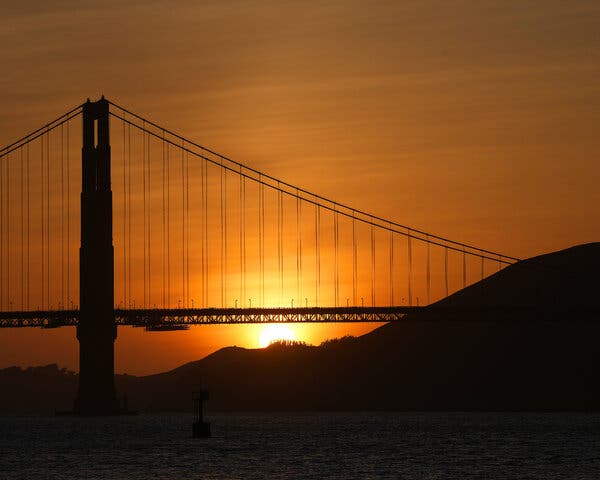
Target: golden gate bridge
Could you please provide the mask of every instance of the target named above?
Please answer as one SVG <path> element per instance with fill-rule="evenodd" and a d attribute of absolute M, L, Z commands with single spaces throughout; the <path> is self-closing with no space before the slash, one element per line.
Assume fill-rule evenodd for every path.
<path fill-rule="evenodd" d="M 297 322 L 400 322 L 410 312 L 440 309 L 435 302 L 519 259 L 413 228 L 326 198 L 252 168 L 182 136 L 103 97 L 98 102 L 87 101 L 0 150 L 0 327 L 45 327 L 76 326 L 80 347 L 80 388 L 75 410 L 80 413 L 109 413 L 114 411 L 113 349 L 117 325 L 143 326 L 150 330 L 184 329 L 193 324 Z"/>

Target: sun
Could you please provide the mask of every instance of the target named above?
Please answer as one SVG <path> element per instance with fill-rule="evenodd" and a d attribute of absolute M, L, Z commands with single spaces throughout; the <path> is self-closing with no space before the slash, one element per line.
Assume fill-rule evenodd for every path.
<path fill-rule="evenodd" d="M 279 340 L 296 340 L 296 335 L 290 328 L 285 325 L 279 324 L 270 324 L 263 328 L 259 336 L 259 345 L 261 349 L 268 346 L 272 343 Z"/>

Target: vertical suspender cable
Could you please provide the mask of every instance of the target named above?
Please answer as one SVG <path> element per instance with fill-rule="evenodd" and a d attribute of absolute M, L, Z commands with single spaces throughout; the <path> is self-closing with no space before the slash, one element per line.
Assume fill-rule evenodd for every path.
<path fill-rule="evenodd" d="M 201 301 L 201 305 L 206 309 L 206 304 L 205 302 L 206 298 L 205 291 L 206 287 L 205 278 L 205 249 L 206 245 L 205 240 L 205 233 L 206 227 L 204 211 L 205 211 L 205 183 L 204 179 L 205 175 L 205 166 L 206 160 L 202 159 L 200 164 L 201 170 L 200 180 L 201 182 L 201 227 Z"/>
<path fill-rule="evenodd" d="M 60 132 L 61 138 L 61 153 L 60 157 L 61 163 L 61 182 L 60 186 L 61 190 L 61 252 L 60 256 L 61 258 L 61 303 L 63 309 L 64 307 L 64 280 L 64 267 L 65 255 L 64 248 L 65 250 L 64 231 L 64 202 L 64 134 L 64 129 L 62 123 L 61 126 Z"/>
<path fill-rule="evenodd" d="M 3 284 L 4 288 L 2 291 L 4 301 L 3 302 L 3 308 L 7 309 L 10 305 L 10 286 L 9 269 L 7 272 L 7 266 L 10 261 L 10 250 L 9 246 L 10 228 L 9 217 L 10 213 L 8 208 L 9 204 L 9 196 L 8 198 L 10 179 L 9 175 L 10 153 L 5 158 L 4 166 L 0 167 L 3 173 L 3 183 L 0 184 L 1 190 L 0 195 L 4 202 L 3 214 L 0 220 L 3 226 L 3 234 L 0 243 L 3 247 L 2 254 L 4 261 L 4 268 L 6 269 L 1 272 L 5 276 Z"/>
<path fill-rule="evenodd" d="M 167 176 L 166 180 L 167 196 L 166 219 L 167 223 L 166 227 L 167 245 L 167 306 L 170 308 L 172 304 L 171 299 L 171 281 L 170 268 L 171 264 L 170 241 L 171 236 L 170 221 L 170 145 L 167 141 L 166 148 L 166 168 Z"/>
<path fill-rule="evenodd" d="M 298 306 L 302 306 L 303 285 L 302 264 L 302 201 L 297 196 L 298 200 L 298 225 L 299 229 L 298 233 L 299 247 L 298 245 L 299 253 L 299 283 L 298 302 Z M 298 190 L 296 193 L 298 194 Z"/>
<path fill-rule="evenodd" d="M 242 168 L 240 165 L 239 170 L 239 174 L 238 178 L 239 182 L 239 269 L 240 273 L 239 280 L 239 291 L 240 307 L 243 308 L 244 306 L 244 301 L 243 276 L 243 217 L 242 213 L 243 209 L 243 190 L 242 185 L 243 181 Z"/>
<path fill-rule="evenodd" d="M 5 296 L 5 291 L 11 279 L 5 278 L 5 270 L 3 266 L 5 267 L 5 263 L 4 259 L 6 250 L 6 245 L 8 234 L 8 228 L 5 228 L 5 220 L 7 213 L 6 208 L 6 195 L 7 189 L 4 184 L 8 183 L 7 178 L 8 172 L 4 174 L 5 167 L 8 163 L 10 159 L 10 153 L 3 158 L 4 162 L 0 164 L 0 201 L 2 201 L 2 208 L 0 216 L 0 242 L 0 268 L 0 278 L 2 278 L 2 288 L 0 288 L 0 292 L 2 309 L 6 309 L 6 304 L 5 302 L 8 295 Z"/>
<path fill-rule="evenodd" d="M 146 165 L 147 161 L 146 156 L 146 144 L 147 140 L 145 121 L 142 121 L 142 173 L 143 181 L 142 179 L 143 193 L 143 307 L 147 308 L 147 249 L 146 226 L 147 216 L 146 193 L 147 193 L 146 186 Z"/>
<path fill-rule="evenodd" d="M 40 159 L 41 170 L 40 174 L 41 190 L 41 209 L 40 213 L 41 223 L 41 264 L 41 286 L 42 284 L 41 293 L 41 305 L 43 309 L 46 306 L 45 301 L 45 217 L 45 195 L 44 188 L 45 190 L 44 173 L 45 172 L 44 165 L 44 135 L 42 135 L 40 141 L 41 150 L 40 153 Z"/>
<path fill-rule="evenodd" d="M 430 244 L 428 239 L 428 235 L 426 235 L 426 246 L 427 250 L 426 267 L 427 297 L 427 305 L 429 305 L 431 300 L 431 279 L 430 256 Z"/>
<path fill-rule="evenodd" d="M 24 311 L 24 239 L 24 180 L 23 176 L 24 170 L 24 160 L 23 147 L 20 147 L 20 218 L 20 261 L 21 259 L 20 276 L 21 283 L 20 292 L 20 309 Z M 61 126 L 61 135 L 62 133 L 62 124 Z"/>
<path fill-rule="evenodd" d="M 4 248 L 5 240 L 4 227 L 5 205 L 4 198 L 5 200 L 4 173 L 4 163 L 8 162 L 10 155 L 5 156 L 7 157 L 0 157 L 0 307 L 3 311 L 5 309 L 4 302 L 4 288 L 8 280 L 4 281 Z"/>
<path fill-rule="evenodd" d="M 189 154 L 190 153 L 186 152 L 185 171 L 185 197 L 186 219 L 186 252 L 185 256 L 186 266 L 186 291 L 187 293 L 186 298 L 187 300 L 186 307 L 189 307 L 190 301 L 190 287 L 189 264 L 189 251 L 190 241 L 191 233 L 190 235 L 191 227 L 190 220 L 189 197 Z"/>
<path fill-rule="evenodd" d="M 122 156 L 123 160 L 123 176 L 122 180 L 123 194 L 123 307 L 127 308 L 128 304 L 127 299 L 127 262 L 126 264 L 127 254 L 126 248 L 127 242 L 127 196 L 126 183 L 127 161 L 127 155 L 126 148 L 127 144 L 126 135 L 126 124 L 123 120 L 122 124 L 123 132 L 123 152 Z"/>
<path fill-rule="evenodd" d="M 12 250 L 11 243 L 11 223 L 10 219 L 11 215 L 11 209 L 10 205 L 11 201 L 11 185 L 12 181 L 10 169 L 11 165 L 11 158 L 8 158 L 6 166 L 7 168 L 5 180 L 6 184 L 7 205 L 6 220 L 6 231 L 7 245 L 5 251 L 7 255 L 7 298 L 9 306 L 9 310 L 12 310 L 12 304 L 11 289 L 12 285 L 11 272 L 11 254 Z"/>
<path fill-rule="evenodd" d="M 339 300 L 339 270 L 338 247 L 338 214 L 336 210 L 336 206 L 334 203 L 333 207 L 334 213 L 333 212 L 334 220 L 334 306 L 338 308 Z"/>
<path fill-rule="evenodd" d="M 26 288 L 26 301 L 27 309 L 31 309 L 30 298 L 30 230 L 31 232 L 30 225 L 30 150 L 29 143 L 27 143 L 26 158 L 26 180 L 27 202 L 26 210 L 27 226 L 27 242 L 26 271 L 27 275 Z M 67 124 L 67 133 L 68 131 L 68 122 Z"/>
<path fill-rule="evenodd" d="M 390 297 L 390 306 L 394 306 L 394 281 L 393 277 L 394 263 L 394 243 L 393 232 L 391 229 L 391 223 L 390 226 L 390 252 L 389 265 Z"/>
<path fill-rule="evenodd" d="M 5 250 L 7 257 L 7 298 L 9 306 L 9 310 L 12 310 L 12 304 L 11 289 L 12 285 L 11 272 L 11 259 L 12 255 L 11 240 L 11 225 L 10 218 L 11 214 L 10 201 L 11 201 L 10 194 L 12 179 L 10 174 L 11 158 L 9 157 L 6 164 L 7 170 L 5 179 L 6 183 L 7 206 L 6 219 L 6 230 L 7 246 Z"/>
<path fill-rule="evenodd" d="M 0 310 L 4 310 L 4 267 L 3 269 L 4 261 L 4 177 L 3 173 L 4 157 L 0 157 Z"/>
<path fill-rule="evenodd" d="M 318 251 L 319 247 L 318 242 L 318 206 L 315 201 L 315 204 L 315 245 L 315 306 L 317 307 L 319 306 L 318 299 L 319 295 L 318 294 L 318 272 L 319 268 L 318 261 Z"/>
<path fill-rule="evenodd" d="M 10 162 L 11 160 L 10 155 L 6 155 L 5 167 L 3 192 L 5 192 L 4 233 L 3 239 L 4 241 L 4 248 L 5 262 L 6 276 L 4 284 L 6 292 L 5 299 L 5 309 L 7 304 L 9 309 L 11 304 L 10 295 L 10 286 L 11 282 L 10 275 L 10 210 Z"/>
<path fill-rule="evenodd" d="M 204 289 L 205 297 L 204 301 L 207 308 L 208 306 L 209 293 L 208 286 L 208 281 L 209 263 L 210 265 L 209 256 L 209 248 L 208 221 L 208 164 L 206 160 L 204 160 L 204 176 L 203 174 L 204 183 L 204 246 L 205 251 L 204 258 Z"/>
<path fill-rule="evenodd" d="M 66 159 L 67 167 L 66 165 L 67 197 L 67 225 L 66 229 L 67 239 L 67 270 L 66 274 L 67 298 L 67 302 L 69 302 L 71 298 L 70 281 L 71 258 L 70 225 L 70 130 L 69 121 L 66 124 L 66 141 L 67 145 L 66 154 Z M 29 211 L 28 213 L 28 223 L 29 221 Z M 28 210 L 29 208 L 29 199 L 28 201 Z M 29 180 L 29 172 L 28 174 L 28 182 Z M 28 234 L 28 242 L 29 240 L 29 232 Z M 29 267 L 29 259 L 28 261 L 28 269 Z M 28 277 L 29 279 L 29 272 Z"/>
<path fill-rule="evenodd" d="M 261 180 L 259 184 L 259 239 L 260 273 L 260 304 L 264 309 L 264 292 L 265 288 L 264 281 L 264 260 L 265 262 L 264 241 L 265 234 L 264 227 L 264 186 Z M 260 181 L 262 176 L 259 176 Z"/>
<path fill-rule="evenodd" d="M 6 263 L 6 271 L 7 275 L 6 282 L 6 299 L 8 303 L 9 310 L 13 310 L 13 305 L 11 292 L 12 286 L 11 270 L 12 250 L 11 239 L 12 241 L 11 228 L 11 187 L 14 180 L 11 177 L 11 163 L 13 160 L 10 155 L 7 157 L 5 177 L 6 204 L 5 227 L 5 231 L 6 243 L 5 247 Z"/>
<path fill-rule="evenodd" d="M 370 234 L 371 246 L 371 303 L 374 308 L 375 304 L 375 266 L 376 262 L 375 257 L 375 234 L 373 224 L 373 220 L 371 216 Z"/>
<path fill-rule="evenodd" d="M 316 254 L 317 262 L 317 285 L 316 306 L 319 306 L 320 289 L 321 279 L 321 244 L 320 240 L 321 236 L 321 224 L 320 211 L 320 207 L 317 203 L 317 256 Z"/>
<path fill-rule="evenodd" d="M 47 278 L 46 276 L 47 298 L 48 304 L 50 304 L 50 133 L 47 134 L 46 141 L 46 149 L 47 147 L 46 156 L 46 196 L 47 194 L 46 203 L 46 248 L 47 246 L 46 257 L 47 265 L 46 272 Z"/>
<path fill-rule="evenodd" d="M 224 194 L 223 217 L 224 239 L 224 279 L 228 276 L 228 241 L 227 200 L 227 170 L 223 168 L 223 180 Z M 226 307 L 227 305 L 228 282 L 224 289 L 223 300 L 223 306 Z"/>
<path fill-rule="evenodd" d="M 6 271 L 5 286 L 6 291 L 5 298 L 5 308 L 7 305 L 9 310 L 12 310 L 11 305 L 10 289 L 11 285 L 10 270 L 11 251 L 10 240 L 10 185 L 11 181 L 10 174 L 10 169 L 11 155 L 7 155 L 5 165 L 4 182 L 5 184 L 3 190 L 5 192 L 4 237 L 4 243 L 5 267 Z"/>
<path fill-rule="evenodd" d="M 299 198 L 298 191 L 296 188 L 296 251 L 296 276 L 297 292 L 298 305 L 301 301 L 300 298 L 300 221 Z"/>
<path fill-rule="evenodd" d="M 408 267 L 408 305 L 412 307 L 412 247 L 412 240 L 411 231 L 409 228 L 407 231 L 407 245 Z"/>
<path fill-rule="evenodd" d="M 224 199 L 223 188 L 223 179 L 224 169 L 220 167 L 220 255 L 221 259 L 220 264 L 220 286 L 221 284 L 220 303 L 222 309 L 224 306 L 224 259 L 225 255 L 224 248 L 224 216 L 223 203 Z"/>
<path fill-rule="evenodd" d="M 466 286 L 467 281 L 466 280 L 466 253 L 463 247 L 463 273 L 462 271 L 463 277 L 463 288 L 467 287 Z"/>
<path fill-rule="evenodd" d="M 448 247 L 446 246 L 444 250 L 445 250 L 444 261 L 445 284 L 445 295 L 447 298 L 449 294 L 449 290 L 448 269 Z"/>
<path fill-rule="evenodd" d="M 242 213 L 241 211 L 242 219 L 242 301 L 242 305 L 245 305 L 247 288 L 246 277 L 246 177 L 242 177 Z"/>
<path fill-rule="evenodd" d="M 484 276 L 484 259 L 483 252 L 480 252 L 480 258 L 481 262 L 480 271 L 480 280 L 483 280 Z"/>
<path fill-rule="evenodd" d="M 278 267 L 279 298 L 278 306 L 279 304 L 281 306 L 283 298 L 283 287 L 282 264 L 282 221 L 281 223 L 282 215 L 281 209 L 282 207 L 281 202 L 282 194 L 279 182 L 277 182 L 277 245 Z"/>
<path fill-rule="evenodd" d="M 152 196 L 151 181 L 151 136 L 147 135 L 147 153 L 146 157 L 147 169 L 147 179 L 148 201 L 147 236 L 148 234 L 147 244 L 148 268 L 147 272 L 148 276 L 148 298 L 147 296 L 148 305 L 152 305 L 152 262 L 151 239 L 151 220 L 152 204 L 151 200 Z"/>
<path fill-rule="evenodd" d="M 258 194 L 258 209 L 257 207 L 258 213 L 258 260 L 259 258 L 258 281 L 258 302 L 260 306 L 260 302 L 262 286 L 260 282 L 261 277 L 262 261 L 262 253 L 261 244 L 262 240 L 261 217 L 261 207 L 260 184 L 260 175 L 259 173 Z"/>
<path fill-rule="evenodd" d="M 262 231 L 263 233 L 261 243 L 262 257 L 261 280 L 262 289 L 261 298 L 261 305 L 265 308 L 265 238 L 266 234 L 265 225 L 265 217 L 266 213 L 265 208 L 265 191 L 264 184 L 261 183 L 261 192 L 262 214 L 261 220 L 262 226 Z"/>
<path fill-rule="evenodd" d="M 165 146 L 166 148 L 164 137 L 165 133 L 163 130 L 162 135 L 162 303 L 163 308 L 167 308 L 166 295 L 166 225 L 166 209 L 165 182 L 166 178 L 165 151 Z"/>
<path fill-rule="evenodd" d="M 283 242 L 284 234 L 284 221 L 283 198 L 283 193 L 279 189 L 279 198 L 280 220 L 280 228 L 279 232 L 280 236 L 280 245 L 281 243 L 280 254 L 280 299 L 279 306 L 283 305 L 284 277 L 284 246 Z"/>
<path fill-rule="evenodd" d="M 131 255 L 131 227 L 132 223 L 131 214 L 131 166 L 132 162 L 131 153 L 131 125 L 127 123 L 128 148 L 127 173 L 128 181 L 127 190 L 128 188 L 127 197 L 127 227 L 128 231 L 127 236 L 127 275 L 128 285 L 127 289 L 129 293 L 130 301 L 136 302 L 135 301 L 132 296 L 132 288 L 131 290 L 132 282 Z"/>
<path fill-rule="evenodd" d="M 4 280 L 4 245 L 5 241 L 4 228 L 4 216 L 5 212 L 4 199 L 5 194 L 4 181 L 4 163 L 8 161 L 9 155 L 7 155 L 5 161 L 5 157 L 0 157 L 0 309 L 4 310 L 4 287 L 6 282 Z"/>
<path fill-rule="evenodd" d="M 357 280 L 358 282 L 357 273 L 357 246 L 355 218 L 355 212 L 353 209 L 352 214 L 352 241 L 353 245 L 352 250 L 353 277 L 353 306 L 357 306 Z"/>
<path fill-rule="evenodd" d="M 185 163 L 184 159 L 185 153 L 185 143 L 182 139 L 181 160 L 181 184 L 182 206 L 182 215 L 181 219 L 182 225 L 181 257 L 182 281 L 182 306 L 187 308 L 186 285 L 185 267 L 186 249 L 186 224 L 185 187 Z"/>
<path fill-rule="evenodd" d="M 283 305 L 284 277 L 284 266 L 283 241 L 284 223 L 283 198 L 283 194 L 280 189 L 278 191 L 279 198 L 278 201 L 280 215 L 279 220 L 280 225 L 279 227 L 280 245 L 281 247 L 279 251 L 280 261 L 280 271 L 279 273 L 280 277 L 279 281 L 280 285 L 280 297 L 279 306 Z M 279 188 L 279 182 L 278 185 Z"/>
<path fill-rule="evenodd" d="M 11 156 L 10 154 L 6 156 L 4 178 L 4 185 L 2 189 L 5 195 L 4 227 L 4 234 L 3 238 L 4 242 L 5 270 L 5 280 L 4 284 L 5 288 L 5 308 L 12 310 L 11 305 L 12 305 L 10 293 L 11 285 L 10 270 L 11 252 L 10 237 L 10 186 L 11 182 L 10 173 Z"/>

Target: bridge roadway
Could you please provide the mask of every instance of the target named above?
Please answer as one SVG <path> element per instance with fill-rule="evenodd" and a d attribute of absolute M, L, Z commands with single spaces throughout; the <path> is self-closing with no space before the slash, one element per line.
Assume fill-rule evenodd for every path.
<path fill-rule="evenodd" d="M 129 309 L 115 309 L 115 321 L 118 326 L 128 326 L 145 327 L 150 330 L 166 330 L 185 329 L 192 325 L 227 324 L 292 323 L 371 322 L 392 322 L 401 320 L 407 313 L 419 311 L 424 307 L 397 306 L 399 307 L 324 307 L 290 308 L 215 308 Z M 79 309 L 62 310 L 12 311 L 0 312 L 0 328 L 30 327 L 53 328 L 65 326 L 77 326 L 79 318 Z"/>
<path fill-rule="evenodd" d="M 479 306 L 467 307 L 434 304 L 429 306 L 353 307 L 261 308 L 227 308 L 115 309 L 115 321 L 118 326 L 128 326 L 143 327 L 151 331 L 174 330 L 184 330 L 193 325 L 282 323 L 341 323 L 374 322 L 381 323 L 396 322 L 412 318 L 418 321 L 500 321 L 509 322 L 513 320 L 521 322 L 525 319 L 536 321 L 600 322 L 600 308 L 596 306 L 551 306 L 547 307 L 531 306 Z M 78 325 L 79 309 L 66 310 L 6 311 L 0 312 L 0 328 L 34 327 L 51 328 Z M 415 317 L 406 315 L 418 313 Z"/>

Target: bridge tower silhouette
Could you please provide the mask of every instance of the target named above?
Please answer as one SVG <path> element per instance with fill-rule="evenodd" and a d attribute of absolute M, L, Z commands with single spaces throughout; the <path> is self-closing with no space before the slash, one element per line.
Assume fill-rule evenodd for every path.
<path fill-rule="evenodd" d="M 80 367 L 78 396 L 75 402 L 75 413 L 94 415 L 117 413 L 119 409 L 115 393 L 114 376 L 114 342 L 117 336 L 114 311 L 114 250 L 112 239 L 111 157 L 109 123 L 109 102 L 103 97 L 94 103 L 89 100 L 83 105 L 82 189 L 81 196 L 80 292 L 80 319 L 76 329 L 80 348 Z"/>

